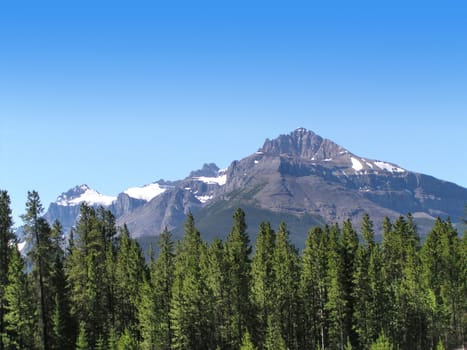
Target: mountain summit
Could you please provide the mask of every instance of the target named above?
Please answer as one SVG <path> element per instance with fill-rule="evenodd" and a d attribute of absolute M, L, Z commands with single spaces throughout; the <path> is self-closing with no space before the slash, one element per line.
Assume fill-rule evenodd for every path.
<path fill-rule="evenodd" d="M 91 189 L 88 185 L 84 184 L 83 185 L 75 187 L 66 192 L 61 194 L 57 199 L 55 203 L 62 206 L 74 206 L 78 205 L 83 202 L 86 202 L 91 205 L 100 205 L 107 206 L 111 204 L 116 200 L 116 197 L 108 196 L 104 195 L 93 189 Z"/>
<path fill-rule="evenodd" d="M 358 156 L 343 147 L 304 128 L 298 128 L 289 134 L 266 140 L 261 148 L 241 160 L 233 161 L 227 169 L 220 170 L 215 164 L 207 163 L 201 169 L 193 171 L 184 180 L 170 181 L 160 180 L 141 187 L 131 187 L 114 197 L 103 195 L 85 185 L 78 186 L 58 197 L 57 201 L 51 204 L 45 217 L 50 221 L 59 219 L 67 230 L 72 227 L 79 213 L 79 204 L 85 201 L 92 205 L 103 205 L 114 213 L 119 225 L 127 224 L 134 236 L 157 236 L 165 227 L 181 234 L 186 214 L 189 210 L 195 214 L 200 231 L 208 237 L 226 235 L 230 229 L 232 211 L 241 206 L 247 214 L 247 222 L 253 234 L 259 222 L 267 220 L 276 225 L 285 220 L 296 244 L 302 247 L 308 229 L 313 225 L 350 220 L 358 227 L 364 213 L 368 213 L 373 220 L 378 231 L 385 217 L 393 219 L 411 212 L 419 227 L 422 235 L 429 229 L 437 216 L 444 218 L 450 217 L 454 223 L 460 221 L 467 201 L 467 189 L 452 183 L 410 171 L 392 163 Z"/>
<path fill-rule="evenodd" d="M 334 158 L 347 151 L 332 141 L 323 138 L 315 133 L 304 128 L 299 128 L 288 135 L 282 135 L 272 140 L 266 139 L 263 146 L 259 151 L 267 154 L 276 155 L 285 155 L 302 158 L 310 160 L 322 160 Z"/>

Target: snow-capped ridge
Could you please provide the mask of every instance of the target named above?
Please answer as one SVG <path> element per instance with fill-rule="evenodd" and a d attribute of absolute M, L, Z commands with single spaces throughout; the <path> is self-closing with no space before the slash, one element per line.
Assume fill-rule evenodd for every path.
<path fill-rule="evenodd" d="M 161 186 L 157 183 L 152 183 L 141 187 L 131 187 L 124 191 L 124 193 L 133 198 L 137 199 L 141 199 L 149 202 L 151 200 L 161 194 L 165 192 L 168 188 Z"/>
<path fill-rule="evenodd" d="M 377 160 L 370 160 L 362 158 L 355 156 L 350 156 L 350 160 L 352 164 L 352 168 L 357 172 L 365 171 L 369 171 L 377 174 L 379 169 L 385 171 L 392 173 L 405 173 L 406 170 L 394 164 Z"/>
<path fill-rule="evenodd" d="M 57 199 L 55 203 L 61 206 L 75 206 L 85 202 L 91 205 L 101 205 L 108 206 L 112 204 L 118 197 L 112 196 L 104 195 L 84 184 L 72 189 L 65 193 L 62 193 Z"/>
<path fill-rule="evenodd" d="M 397 166 L 396 165 L 381 161 L 374 161 L 374 164 L 379 168 L 383 170 L 385 170 L 392 173 L 401 173 L 406 172 L 406 170 Z"/>
<path fill-rule="evenodd" d="M 225 185 L 227 181 L 227 169 L 220 169 L 218 172 L 218 176 L 214 177 L 202 176 L 194 177 L 191 179 L 203 182 L 207 184 L 217 184 L 221 186 Z"/>

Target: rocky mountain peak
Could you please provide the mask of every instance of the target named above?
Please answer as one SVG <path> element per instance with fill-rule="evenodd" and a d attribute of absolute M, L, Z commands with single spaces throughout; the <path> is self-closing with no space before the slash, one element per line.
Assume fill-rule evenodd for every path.
<path fill-rule="evenodd" d="M 104 195 L 91 188 L 88 185 L 84 184 L 83 185 L 77 186 L 63 193 L 59 196 L 55 202 L 55 204 L 62 206 L 76 206 L 83 202 L 86 202 L 91 205 L 102 205 L 107 206 L 112 204 L 112 202 L 116 200 L 116 197 Z"/>
<path fill-rule="evenodd" d="M 311 131 L 304 128 L 298 128 L 290 133 L 289 135 L 282 135 L 272 140 L 266 139 L 263 146 L 259 151 L 267 154 L 280 155 L 286 155 L 303 158 L 311 160 L 324 160 L 333 158 L 347 151 L 342 147 L 327 139 L 325 139 Z"/>
<path fill-rule="evenodd" d="M 194 171 L 190 172 L 189 178 L 198 177 L 214 177 L 218 176 L 219 170 L 218 166 L 214 163 L 205 163 L 201 169 Z"/>
<path fill-rule="evenodd" d="M 91 189 L 88 185 L 84 184 L 83 185 L 79 185 L 72 188 L 58 196 L 56 202 L 58 204 L 66 203 L 83 195 L 86 191 L 91 190 Z"/>

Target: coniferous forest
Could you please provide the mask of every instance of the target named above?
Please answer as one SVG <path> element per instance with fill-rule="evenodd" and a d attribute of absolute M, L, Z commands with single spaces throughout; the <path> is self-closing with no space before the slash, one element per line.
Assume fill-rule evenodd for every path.
<path fill-rule="evenodd" d="M 467 239 L 458 233 L 449 220 L 437 219 L 427 237 L 421 242 L 410 214 L 394 221 L 384 220 L 381 242 L 377 242 L 371 218 L 365 214 L 359 228 L 352 227 L 350 221 L 327 226 L 310 228 L 304 250 L 300 252 L 291 244 L 286 222 L 275 228 L 265 221 L 256 229 L 256 242 L 250 242 L 243 210 L 237 209 L 233 214 L 232 228 L 225 241 L 204 242 L 191 214 L 187 214 L 184 237 L 176 242 L 166 229 L 157 239 L 158 254 L 145 259 L 143 251 L 126 227 L 117 228 L 112 213 L 104 209 L 81 205 L 79 220 L 65 243 L 59 221 L 51 225 L 42 218 L 43 208 L 37 191 L 29 192 L 23 218 L 25 235 L 31 249 L 23 256 L 16 248 L 9 194 L 0 190 L 0 349 L 191 349 L 195 350 L 298 349 L 452 349 L 467 340 Z"/>

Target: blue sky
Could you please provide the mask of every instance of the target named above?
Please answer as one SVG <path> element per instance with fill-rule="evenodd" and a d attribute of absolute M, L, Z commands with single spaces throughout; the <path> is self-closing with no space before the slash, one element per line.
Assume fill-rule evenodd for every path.
<path fill-rule="evenodd" d="M 467 186 L 467 5 L 457 2 L 366 2 L 311 1 L 307 2 L 179 1 L 128 2 L 80 1 L 52 2 L 2 1 L 0 8 L 0 188 L 7 189 L 12 197 L 15 222 L 23 211 L 28 189 L 38 189 L 45 207 L 62 192 L 83 182 L 105 194 L 114 195 L 131 186 L 143 185 L 159 179 L 180 179 L 206 162 L 216 162 L 221 168 L 255 151 L 264 141 L 303 126 L 344 146 L 357 155 L 393 162 L 409 169 Z"/>

